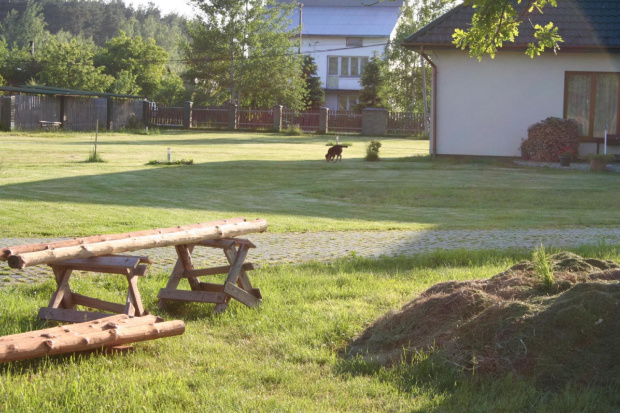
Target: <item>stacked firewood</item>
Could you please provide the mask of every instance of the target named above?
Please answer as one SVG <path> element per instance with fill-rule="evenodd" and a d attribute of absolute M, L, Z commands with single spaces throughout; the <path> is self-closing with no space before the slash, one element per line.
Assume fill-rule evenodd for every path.
<path fill-rule="evenodd" d="M 559 158 L 560 154 L 568 153 L 574 159 L 578 157 L 579 143 L 579 136 L 578 125 L 576 121 L 550 117 L 542 121 L 532 125 L 528 129 L 528 139 L 523 141 L 520 147 L 523 159 L 542 162 L 557 162 Z"/>

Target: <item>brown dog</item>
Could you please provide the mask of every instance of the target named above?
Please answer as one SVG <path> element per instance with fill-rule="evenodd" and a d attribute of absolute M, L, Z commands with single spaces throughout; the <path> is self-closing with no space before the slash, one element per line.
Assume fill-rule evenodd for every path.
<path fill-rule="evenodd" d="M 335 145 L 331 147 L 330 147 L 326 155 L 325 154 L 326 162 L 336 162 L 342 159 L 342 152 L 343 148 L 347 148 L 349 146 L 343 145 Z"/>

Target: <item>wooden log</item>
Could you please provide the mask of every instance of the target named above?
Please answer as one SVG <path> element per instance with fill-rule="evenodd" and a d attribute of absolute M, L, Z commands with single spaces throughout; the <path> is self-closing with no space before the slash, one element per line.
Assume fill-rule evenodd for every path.
<path fill-rule="evenodd" d="M 246 291 L 230 283 L 226 283 L 224 288 L 224 292 L 228 294 L 234 298 L 247 306 L 252 308 L 256 307 L 262 303 L 262 301 L 253 295 Z"/>
<path fill-rule="evenodd" d="M 7 260 L 9 256 L 32 252 L 72 246 L 89 244 L 122 239 L 152 235 L 179 232 L 193 229 L 225 225 L 240 222 L 244 222 L 246 218 L 238 217 L 240 218 L 227 219 L 189 225 L 132 232 L 127 233 L 100 235 L 45 243 L 21 245 L 7 247 L 0 249 L 0 260 Z"/>
<path fill-rule="evenodd" d="M 95 329 L 95 331 L 78 335 L 72 334 L 64 334 L 54 338 L 42 337 L 36 340 L 29 340 L 15 341 L 8 344 L 0 344 L 0 363 L 50 355 L 82 351 L 131 343 L 183 334 L 185 330 L 185 322 L 178 320 L 143 325 L 119 327 L 118 325 L 109 328 Z"/>
<path fill-rule="evenodd" d="M 72 246 L 9 256 L 8 263 L 11 268 L 21 269 L 25 267 L 41 264 L 50 264 L 58 261 L 79 258 L 84 258 L 152 248 L 195 243 L 208 239 L 219 239 L 256 232 L 264 232 L 267 228 L 267 222 L 263 219 L 259 219 L 249 222 L 239 222 L 217 226 L 187 230 L 173 233 L 152 235 L 117 240 L 107 241 L 91 244 Z"/>

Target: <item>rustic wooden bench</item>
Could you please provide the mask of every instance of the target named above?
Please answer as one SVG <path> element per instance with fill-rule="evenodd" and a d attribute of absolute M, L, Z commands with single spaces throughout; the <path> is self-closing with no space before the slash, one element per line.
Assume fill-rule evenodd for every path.
<path fill-rule="evenodd" d="M 267 221 L 260 219 L 248 222 L 243 217 L 186 226 L 72 239 L 63 241 L 7 247 L 0 250 L 0 260 L 8 261 L 9 267 L 19 269 L 44 263 L 52 267 L 56 280 L 57 288 L 48 305 L 39 312 L 39 318 L 53 320 L 74 322 L 90 320 L 110 315 L 96 312 L 75 310 L 77 305 L 100 310 L 139 316 L 147 314 L 143 307 L 137 285 L 138 277 L 143 276 L 150 261 L 145 257 L 118 255 L 120 253 L 160 247 L 174 246 L 178 257 L 166 287 L 158 293 L 159 305 L 163 307 L 167 302 L 176 300 L 215 303 L 217 313 L 225 311 L 231 298 L 235 299 L 249 307 L 255 307 L 263 301 L 260 291 L 252 286 L 246 271 L 254 269 L 254 265 L 245 262 L 249 249 L 256 247 L 248 240 L 234 237 L 254 232 L 264 232 L 267 228 Z M 75 293 L 69 288 L 69 280 L 73 270 L 125 275 L 128 281 L 128 293 L 125 304 L 107 302 Z M 222 249 L 230 265 L 200 269 L 194 268 L 191 254 L 195 247 L 206 247 Z M 200 282 L 197 277 L 227 274 L 223 284 Z M 191 290 L 177 289 L 183 279 L 187 279 Z"/>
<path fill-rule="evenodd" d="M 40 128 L 43 130 L 49 130 L 47 131 L 54 130 L 58 130 L 62 124 L 61 122 L 51 121 L 39 121 Z"/>
<path fill-rule="evenodd" d="M 248 239 L 234 239 L 206 240 L 194 244 L 175 246 L 178 258 L 166 287 L 161 289 L 158 295 L 160 307 L 165 307 L 168 300 L 203 302 L 216 304 L 215 312 L 219 313 L 226 310 L 229 300 L 233 298 L 250 307 L 258 306 L 262 301 L 262 296 L 259 289 L 253 288 L 246 271 L 251 270 L 255 268 L 253 264 L 244 262 L 250 248 L 256 248 Z M 226 266 L 199 269 L 195 269 L 191 258 L 191 254 L 195 247 L 209 247 L 222 249 L 230 265 Z M 197 277 L 206 276 L 213 276 L 220 274 L 228 274 L 223 284 L 200 282 Z M 182 279 L 188 279 L 191 290 L 181 290 L 177 289 Z"/>
<path fill-rule="evenodd" d="M 126 314 L 130 316 L 142 316 L 148 314 L 144 309 L 138 287 L 138 277 L 144 276 L 147 268 L 146 264 L 151 264 L 150 260 L 145 257 L 117 255 L 65 260 L 50 264 L 55 276 L 57 288 L 50 301 L 48 307 L 41 308 L 37 317 L 41 319 L 69 322 L 84 322 L 110 316 L 109 314 L 90 311 L 79 311 L 75 309 L 77 305 L 120 314 Z M 113 303 L 86 296 L 73 292 L 69 285 L 69 280 L 74 270 L 89 272 L 124 275 L 128 282 L 128 291 L 126 300 L 124 304 Z"/>

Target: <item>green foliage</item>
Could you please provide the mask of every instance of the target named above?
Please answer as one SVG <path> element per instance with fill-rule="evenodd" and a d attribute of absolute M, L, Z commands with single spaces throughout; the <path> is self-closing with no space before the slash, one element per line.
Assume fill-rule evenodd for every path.
<path fill-rule="evenodd" d="M 394 39 L 389 42 L 385 49 L 384 57 L 388 64 L 387 78 L 386 83 L 389 106 L 392 110 L 404 112 L 423 112 L 423 88 L 426 88 L 427 96 L 431 96 L 431 83 L 432 75 L 430 65 L 422 63 L 424 58 L 417 53 L 401 46 L 402 42 L 409 36 L 417 31 L 455 5 L 457 0 L 429 0 L 417 1 L 409 0 L 404 2 L 403 8 L 395 30 Z M 422 70 L 425 70 L 426 84 L 423 83 Z"/>
<path fill-rule="evenodd" d="M 301 125 L 296 124 L 290 124 L 292 125 L 288 125 L 284 132 L 285 132 L 286 135 L 291 136 L 300 136 L 304 133 L 303 132 L 300 126 Z"/>
<path fill-rule="evenodd" d="M 12 49 L 17 49 L 29 47 L 31 41 L 34 41 L 35 47 L 42 45 L 49 39 L 50 33 L 46 31 L 46 24 L 44 16 L 42 14 L 42 7 L 39 3 L 29 2 L 26 9 L 21 13 L 14 9 L 8 13 L 5 19 L 0 25 L 0 31 L 2 35 L 2 39 L 10 45 Z"/>
<path fill-rule="evenodd" d="M 541 242 L 540 246 L 535 249 L 532 255 L 532 260 L 534 265 L 534 269 L 540 280 L 542 284 L 545 288 L 550 288 L 553 286 L 554 280 L 553 263 L 543 244 Z"/>
<path fill-rule="evenodd" d="M 148 165 L 193 165 L 194 163 L 193 159 L 179 159 L 181 160 L 169 161 L 164 161 L 152 160 L 148 162 Z"/>
<path fill-rule="evenodd" d="M 308 55 L 309 56 L 304 56 L 302 63 L 302 77 L 305 82 L 305 86 L 307 94 L 304 98 L 305 109 L 319 109 L 325 105 L 325 93 L 319 76 L 317 76 L 317 66 L 313 57 Z"/>
<path fill-rule="evenodd" d="M 493 58 L 498 48 L 501 48 L 504 42 L 512 42 L 519 34 L 519 27 L 529 14 L 535 11 L 541 12 L 543 7 L 548 6 L 557 7 L 557 0 L 531 0 L 527 6 L 521 5 L 522 1 L 518 0 L 517 4 L 522 6 L 517 9 L 513 3 L 503 0 L 465 0 L 463 4 L 472 6 L 476 10 L 473 15 L 470 28 L 466 30 L 456 29 L 453 36 L 455 45 L 463 50 L 468 48 L 470 56 L 480 59 L 486 54 Z M 531 57 L 537 56 L 546 49 L 550 49 L 556 52 L 559 48 L 559 44 L 562 40 L 558 33 L 558 29 L 551 22 L 544 26 L 538 25 L 534 26 L 536 42 L 528 44 L 526 54 Z"/>
<path fill-rule="evenodd" d="M 590 161 L 594 160 L 598 160 L 606 162 L 611 162 L 615 160 L 615 156 L 612 154 L 589 154 L 585 157 Z"/>
<path fill-rule="evenodd" d="M 86 162 L 91 163 L 101 163 L 105 162 L 101 156 L 95 151 L 91 151 L 91 152 Z"/>
<path fill-rule="evenodd" d="M 156 92 L 151 98 L 155 101 L 167 105 L 178 104 L 184 100 L 186 95 L 186 89 L 184 88 L 183 81 L 176 73 L 169 73 L 162 78 L 160 85 Z"/>
<path fill-rule="evenodd" d="M 257 0 L 216 0 L 210 1 L 196 0 L 195 3 L 205 16 L 188 24 L 187 30 L 192 42 L 185 45 L 185 57 L 189 60 L 187 78 L 197 79 L 199 92 L 196 96 L 206 100 L 192 99 L 198 104 L 220 104 L 226 101 L 235 101 L 244 106 L 254 106 L 269 107 L 277 103 L 297 110 L 302 107 L 305 91 L 299 56 L 290 51 L 296 45 L 287 29 L 290 22 L 287 17 L 295 4 L 268 2 Z"/>
<path fill-rule="evenodd" d="M 380 141 L 376 140 L 371 140 L 367 147 L 365 160 L 368 161 L 379 161 L 379 151 L 382 145 Z"/>
<path fill-rule="evenodd" d="M 385 61 L 375 55 L 369 61 L 361 75 L 360 82 L 362 89 L 360 90 L 359 103 L 355 105 L 354 110 L 361 110 L 365 108 L 386 108 L 388 103 L 387 94 L 387 84 L 386 80 L 387 66 Z"/>
<path fill-rule="evenodd" d="M 156 45 L 153 39 L 144 40 L 140 35 L 132 38 L 127 36 L 122 30 L 119 35 L 108 41 L 101 52 L 97 55 L 95 60 L 96 64 L 105 67 L 105 73 L 119 79 L 123 78 L 123 86 L 132 90 L 138 89 L 138 93 L 148 96 L 154 96 L 159 90 L 162 82 L 167 72 L 166 63 L 169 59 L 168 53 L 162 48 Z"/>
<path fill-rule="evenodd" d="M 114 78 L 103 73 L 103 67 L 95 67 L 93 61 L 95 46 L 90 42 L 75 37 L 69 42 L 59 42 L 56 38 L 52 38 L 40 53 L 38 59 L 41 69 L 37 76 L 39 81 L 46 85 L 64 88 L 86 90 L 104 92 L 113 82 Z"/>

